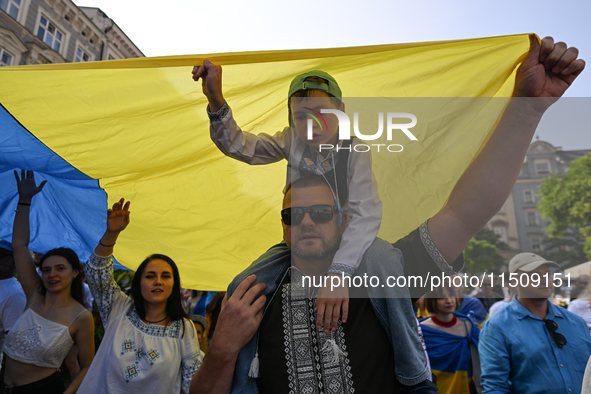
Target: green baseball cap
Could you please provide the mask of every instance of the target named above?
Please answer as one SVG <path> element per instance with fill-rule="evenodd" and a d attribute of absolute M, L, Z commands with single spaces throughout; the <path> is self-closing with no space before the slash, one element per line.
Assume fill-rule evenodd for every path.
<path fill-rule="evenodd" d="M 288 95 L 288 101 L 295 92 L 302 90 L 316 90 L 323 91 L 334 97 L 342 98 L 342 92 L 336 80 L 329 74 L 320 70 L 313 70 L 296 76 L 291 82 Z M 308 77 L 319 77 L 327 82 L 305 81 Z"/>

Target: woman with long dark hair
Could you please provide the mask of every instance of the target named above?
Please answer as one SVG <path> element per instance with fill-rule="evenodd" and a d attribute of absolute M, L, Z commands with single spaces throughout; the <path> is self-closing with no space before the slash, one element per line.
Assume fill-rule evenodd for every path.
<path fill-rule="evenodd" d="M 83 305 L 82 282 L 80 275 L 81 269 L 79 259 L 75 252 L 68 248 L 59 248 L 48 251 L 40 261 L 41 277 L 37 272 L 31 255 L 28 249 L 30 235 L 29 216 L 33 197 L 43 189 L 46 180 L 36 187 L 33 171 L 22 171 L 20 179 L 15 170 L 19 198 L 14 223 L 12 245 L 18 277 L 26 296 L 27 301 L 24 313 L 14 324 L 7 336 L 4 350 L 7 355 L 3 382 L 0 385 L 0 392 L 23 393 L 75 393 L 83 379 L 92 361 L 94 354 L 94 327 L 92 315 Z M 80 372 L 66 390 L 58 373 L 58 369 L 74 343 L 79 347 Z"/>
<path fill-rule="evenodd" d="M 202 360 L 195 328 L 182 307 L 180 292 L 180 278 L 178 269 L 174 261 L 166 255 L 154 254 L 145 259 L 137 269 L 132 282 L 132 300 L 123 293 L 113 278 L 113 250 L 120 232 L 126 228 L 130 221 L 129 203 L 121 199 L 107 212 L 107 229 L 86 266 L 87 280 L 99 309 L 105 330 L 104 336 L 93 363 L 80 388 L 81 392 L 104 393 L 187 393 L 193 375 L 201 364 Z"/>

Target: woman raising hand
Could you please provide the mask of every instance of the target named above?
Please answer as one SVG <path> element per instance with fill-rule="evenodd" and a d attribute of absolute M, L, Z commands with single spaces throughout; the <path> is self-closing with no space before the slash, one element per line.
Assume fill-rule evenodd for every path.
<path fill-rule="evenodd" d="M 94 355 L 94 327 L 92 315 L 83 305 L 82 282 L 80 275 L 80 262 L 75 252 L 67 248 L 59 248 L 48 251 L 40 261 L 41 278 L 37 272 L 28 247 L 30 235 L 29 214 L 34 196 L 42 191 L 46 181 L 36 186 L 33 171 L 21 171 L 21 178 L 15 170 L 19 198 L 14 221 L 12 245 L 17 272 L 27 300 L 24 313 L 14 324 L 7 336 L 4 350 L 7 355 L 4 380 L 0 385 L 1 392 L 28 393 L 75 393 L 89 368 Z M 74 342 L 78 345 L 81 371 L 66 390 L 57 371 Z"/>
<path fill-rule="evenodd" d="M 180 293 L 180 278 L 177 266 L 169 256 L 153 254 L 145 259 L 137 269 L 132 282 L 132 300 L 125 295 L 113 279 L 113 250 L 120 232 L 126 228 L 130 221 L 129 203 L 121 199 L 107 212 L 107 228 L 86 266 L 87 280 L 99 309 L 105 329 L 105 333 L 94 362 L 80 388 L 82 392 L 103 393 L 187 393 L 193 375 L 201 364 L 202 358 L 195 329 L 182 307 Z"/>

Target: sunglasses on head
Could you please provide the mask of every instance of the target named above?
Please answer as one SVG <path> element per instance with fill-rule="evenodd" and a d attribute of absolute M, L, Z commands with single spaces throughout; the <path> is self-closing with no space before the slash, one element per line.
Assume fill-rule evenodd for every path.
<path fill-rule="evenodd" d="M 308 213 L 312 221 L 317 224 L 326 223 L 332 220 L 334 212 L 338 212 L 335 206 L 324 204 L 320 204 L 307 207 L 292 207 L 281 210 L 281 216 L 284 224 L 289 225 L 299 225 L 302 221 L 306 213 Z"/>
<path fill-rule="evenodd" d="M 558 326 L 556 322 L 552 320 L 546 319 L 545 318 L 544 322 L 551 335 L 554 340 L 554 341 L 559 348 L 560 348 L 568 343 L 565 337 L 561 334 L 557 332 Z"/>

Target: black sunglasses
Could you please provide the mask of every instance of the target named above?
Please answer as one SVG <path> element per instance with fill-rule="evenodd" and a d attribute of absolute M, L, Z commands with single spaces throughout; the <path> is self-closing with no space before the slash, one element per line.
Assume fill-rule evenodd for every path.
<path fill-rule="evenodd" d="M 543 320 L 545 324 L 556 344 L 559 348 L 560 348 L 568 343 L 565 337 L 561 334 L 557 332 L 558 326 L 556 322 L 552 320 L 546 319 Z"/>
<path fill-rule="evenodd" d="M 324 204 L 320 204 L 307 207 L 292 207 L 281 210 L 281 216 L 284 224 L 289 225 L 299 225 L 302 221 L 307 212 L 314 223 L 327 223 L 333 219 L 333 214 L 338 211 L 335 206 Z"/>

